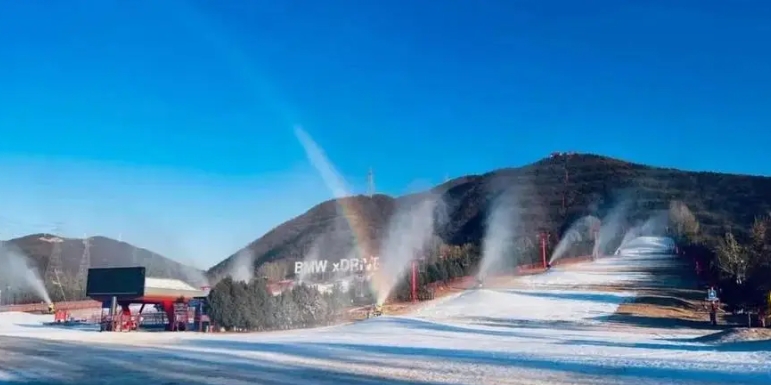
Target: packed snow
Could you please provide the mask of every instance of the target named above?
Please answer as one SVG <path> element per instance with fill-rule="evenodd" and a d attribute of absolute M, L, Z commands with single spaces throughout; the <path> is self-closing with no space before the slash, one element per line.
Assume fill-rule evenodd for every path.
<path fill-rule="evenodd" d="M 665 237 L 641 236 L 622 244 L 616 254 L 623 254 L 627 255 L 632 254 L 671 254 L 675 249 L 675 243 L 671 238 Z"/>
<path fill-rule="evenodd" d="M 529 285 L 520 285 L 515 289 L 487 289 L 471 290 L 426 303 L 407 316 L 384 316 L 356 323 L 314 329 L 248 334 L 148 333 L 105 333 L 57 328 L 42 325 L 52 317 L 12 313 L 0 313 L 0 382 L 14 384 L 27 382 L 84 384 L 103 383 L 140 384 L 153 383 L 220 384 L 566 384 L 771 384 L 771 345 L 741 343 L 718 345 L 694 342 L 694 338 L 709 334 L 708 330 L 638 328 L 633 325 L 619 325 L 607 321 L 619 305 L 634 298 L 634 286 L 646 286 L 660 278 L 646 270 L 652 265 L 677 263 L 676 257 L 633 252 L 525 278 Z M 626 290 L 602 291 L 609 281 L 629 288 Z"/>

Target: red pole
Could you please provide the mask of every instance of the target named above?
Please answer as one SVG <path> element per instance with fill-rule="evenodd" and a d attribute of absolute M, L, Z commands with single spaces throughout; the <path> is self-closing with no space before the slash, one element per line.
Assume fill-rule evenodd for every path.
<path fill-rule="evenodd" d="M 546 233 L 541 233 L 541 238 L 542 258 L 543 268 L 546 269 L 547 267 L 546 246 Z"/>
<path fill-rule="evenodd" d="M 411 289 L 411 296 L 412 302 L 416 302 L 417 300 L 417 263 L 414 259 L 412 262 Z"/>

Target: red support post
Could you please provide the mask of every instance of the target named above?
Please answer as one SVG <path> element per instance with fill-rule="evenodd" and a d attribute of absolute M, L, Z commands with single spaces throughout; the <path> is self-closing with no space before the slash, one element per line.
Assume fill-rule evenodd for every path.
<path fill-rule="evenodd" d="M 413 260 L 412 262 L 411 289 L 411 298 L 413 303 L 417 301 L 417 261 Z"/>

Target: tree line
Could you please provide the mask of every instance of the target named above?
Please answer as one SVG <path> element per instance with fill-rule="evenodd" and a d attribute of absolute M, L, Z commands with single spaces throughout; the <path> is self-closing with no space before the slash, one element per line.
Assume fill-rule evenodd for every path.
<path fill-rule="evenodd" d="M 300 284 L 275 296 L 269 289 L 265 279 L 253 279 L 248 282 L 236 281 L 227 276 L 215 285 L 208 296 L 207 311 L 212 321 L 218 326 L 234 331 L 259 331 L 304 328 L 327 325 L 337 322 L 343 318 L 345 309 L 352 304 L 351 291 L 345 292 L 340 285 L 335 285 L 330 292 L 325 293 L 306 285 Z"/>
<path fill-rule="evenodd" d="M 701 276 L 707 284 L 718 289 L 721 302 L 725 304 L 728 311 L 769 314 L 771 302 L 771 213 L 756 217 L 749 231 L 727 228 L 722 237 L 710 237 L 700 230 L 699 223 L 693 215 L 684 208 L 673 212 L 672 222 L 675 226 L 673 234 L 687 256 L 691 256 L 697 264 Z"/>
<path fill-rule="evenodd" d="M 323 293 L 309 285 L 299 284 L 274 296 L 268 288 L 267 279 L 259 278 L 245 282 L 226 277 L 213 286 L 208 298 L 208 313 L 214 323 L 229 330 L 247 331 L 252 330 L 260 331 L 299 328 L 328 325 L 345 319 L 345 310 L 354 305 L 370 305 L 375 303 L 375 297 L 366 281 L 358 288 L 350 287 L 346 290 L 339 284 L 334 285 L 330 291 Z M 442 244 L 428 252 L 429 257 L 417 264 L 416 293 L 419 301 L 433 299 L 433 286 L 438 283 L 447 283 L 455 279 L 477 274 L 482 254 L 479 247 L 473 244 L 455 245 Z M 536 242 L 521 242 L 517 250 L 518 259 L 511 259 L 507 267 L 513 270 L 518 266 L 542 262 L 540 244 Z M 412 299 L 412 276 L 409 266 L 392 292 L 389 301 L 408 301 Z M 572 253 L 585 253 L 591 250 L 589 242 L 578 243 Z"/>
<path fill-rule="evenodd" d="M 733 308 L 754 312 L 764 312 L 768 315 L 771 289 L 771 237 L 768 232 L 771 227 L 771 218 L 767 215 L 756 218 L 749 234 L 745 236 L 738 236 L 728 229 L 725 234 L 714 246 L 712 268 L 722 292 L 723 301 Z"/>

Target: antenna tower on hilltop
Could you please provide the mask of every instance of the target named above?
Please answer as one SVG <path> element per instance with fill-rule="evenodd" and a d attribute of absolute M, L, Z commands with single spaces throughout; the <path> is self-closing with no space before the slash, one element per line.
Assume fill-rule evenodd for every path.
<path fill-rule="evenodd" d="M 52 250 L 46 270 L 44 280 L 46 282 L 50 282 L 55 286 L 59 287 L 62 299 L 66 301 L 66 297 L 60 279 L 62 275 L 61 246 L 63 239 L 53 234 L 48 234 L 38 238 L 42 241 L 47 242 L 52 244 Z M 53 232 L 58 232 L 60 226 L 56 226 Z"/>
<path fill-rule="evenodd" d="M 375 192 L 375 187 L 374 172 L 372 168 L 370 168 L 368 172 L 368 184 L 367 195 L 370 197 L 374 196 Z"/>
<path fill-rule="evenodd" d="M 88 271 L 91 265 L 90 260 L 90 253 L 91 241 L 89 237 L 84 234 L 83 242 L 84 248 L 78 272 L 77 278 L 77 282 L 85 289 L 87 279 Z"/>

